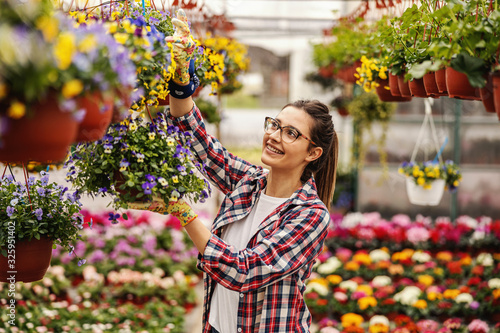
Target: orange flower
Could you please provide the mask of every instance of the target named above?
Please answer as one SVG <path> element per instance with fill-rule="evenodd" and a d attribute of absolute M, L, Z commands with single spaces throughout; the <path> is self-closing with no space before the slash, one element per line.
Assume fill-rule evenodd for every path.
<path fill-rule="evenodd" d="M 363 297 L 359 299 L 358 300 L 358 305 L 361 310 L 364 310 L 368 308 L 369 307 L 374 307 L 377 305 L 377 301 L 374 297 L 368 296 L 370 297 Z"/>
<path fill-rule="evenodd" d="M 336 285 L 343 281 L 342 277 L 338 275 L 330 275 L 326 277 L 326 280 L 330 283 L 334 285 Z"/>
<path fill-rule="evenodd" d="M 460 264 L 461 262 L 462 266 L 468 266 L 472 264 L 472 259 L 469 255 L 465 255 L 464 257 L 460 259 Z"/>
<path fill-rule="evenodd" d="M 385 333 L 389 332 L 389 328 L 388 326 L 381 323 L 376 323 L 378 324 L 371 325 L 369 328 L 369 333 Z"/>
<path fill-rule="evenodd" d="M 416 308 L 422 309 L 426 309 L 427 307 L 427 302 L 425 300 L 421 299 L 418 300 L 412 305 Z"/>
<path fill-rule="evenodd" d="M 376 268 L 383 269 L 389 269 L 387 268 L 391 266 L 391 261 L 387 260 L 383 260 L 376 263 Z"/>
<path fill-rule="evenodd" d="M 493 290 L 492 294 L 493 294 L 494 299 L 499 299 L 500 297 L 500 289 L 497 289 Z"/>
<path fill-rule="evenodd" d="M 429 286 L 431 286 L 434 282 L 434 278 L 432 276 L 428 275 L 421 275 L 419 276 L 418 277 L 418 282 L 423 284 L 428 287 Z"/>
<path fill-rule="evenodd" d="M 354 313 L 348 313 L 341 316 L 341 321 L 342 325 L 344 328 L 352 326 L 357 326 L 359 327 L 363 322 L 364 321 L 362 316 Z"/>
<path fill-rule="evenodd" d="M 318 299 L 316 303 L 318 304 L 316 305 L 323 306 L 324 306 L 328 304 L 328 300 L 324 299 Z"/>
<path fill-rule="evenodd" d="M 357 262 L 353 261 L 348 261 L 344 266 L 345 270 L 351 271 L 355 271 L 359 270 L 360 265 Z"/>
<path fill-rule="evenodd" d="M 453 256 L 451 252 L 449 251 L 441 251 L 437 253 L 436 258 L 437 260 L 449 262 L 450 261 L 453 259 Z"/>
<path fill-rule="evenodd" d="M 369 255 L 365 253 L 357 253 L 353 256 L 352 260 L 360 264 L 368 265 L 371 264 L 371 259 Z"/>
<path fill-rule="evenodd" d="M 456 289 L 448 289 L 444 291 L 443 296 L 446 299 L 454 299 L 461 293 L 460 290 Z"/>
<path fill-rule="evenodd" d="M 402 265 L 396 264 L 398 265 L 393 265 L 389 266 L 388 270 L 391 275 L 395 275 L 402 274 L 404 273 L 404 269 Z"/>

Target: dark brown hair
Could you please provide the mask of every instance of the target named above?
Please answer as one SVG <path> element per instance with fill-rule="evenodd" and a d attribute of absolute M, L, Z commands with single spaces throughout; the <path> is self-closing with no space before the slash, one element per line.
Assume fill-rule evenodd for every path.
<path fill-rule="evenodd" d="M 323 151 L 322 155 L 317 159 L 309 163 L 304 170 L 301 177 L 301 181 L 306 182 L 313 174 L 316 182 L 319 197 L 329 210 L 335 189 L 338 155 L 338 140 L 328 106 L 316 100 L 299 100 L 292 103 L 287 104 L 283 109 L 290 106 L 303 110 L 310 115 L 314 122 L 310 134 L 311 140 L 316 143 L 316 147 L 321 147 Z M 314 146 L 311 142 L 310 146 L 311 150 Z"/>

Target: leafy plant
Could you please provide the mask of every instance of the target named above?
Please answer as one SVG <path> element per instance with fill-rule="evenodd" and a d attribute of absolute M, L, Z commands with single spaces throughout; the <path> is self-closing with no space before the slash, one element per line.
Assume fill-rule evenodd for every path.
<path fill-rule="evenodd" d="M 164 113 L 158 113 L 151 123 L 140 117 L 135 118 L 129 117 L 120 123 L 111 125 L 103 139 L 95 142 L 78 144 L 64 166 L 68 169 L 67 178 L 79 192 L 88 194 L 92 197 L 110 195 L 114 199 L 112 203 L 114 209 L 127 208 L 129 203 L 139 201 L 150 201 L 154 196 L 163 199 L 166 203 L 183 198 L 189 199 L 195 202 L 207 199 L 210 190 L 208 182 L 195 174 L 195 167 L 203 169 L 195 159 L 190 150 L 190 136 L 174 126 L 167 126 Z M 120 216 L 111 214 L 110 219 L 114 221 Z"/>
<path fill-rule="evenodd" d="M 54 242 L 54 246 L 59 245 L 71 254 L 73 253 L 74 243 L 80 238 L 79 234 L 84 225 L 83 216 L 79 213 L 82 205 L 79 201 L 79 196 L 77 192 L 72 193 L 68 192 L 68 188 L 58 184 L 49 182 L 49 174 L 41 170 L 40 174 L 41 178 L 30 177 L 27 181 L 27 185 L 14 180 L 13 176 L 9 175 L 0 180 L 0 223 L 0 246 L 2 255 L 6 256 L 7 245 L 10 237 L 14 236 L 17 242 L 47 237 Z M 80 265 L 86 261 L 77 257 Z M 14 230 L 11 229 L 12 224 L 8 222 L 13 222 Z"/>

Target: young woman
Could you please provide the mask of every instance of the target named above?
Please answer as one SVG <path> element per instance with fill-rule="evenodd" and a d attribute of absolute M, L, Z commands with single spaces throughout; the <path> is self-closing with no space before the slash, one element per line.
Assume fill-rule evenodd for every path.
<path fill-rule="evenodd" d="M 177 44 L 176 61 L 180 65 L 174 78 L 176 86 L 171 88 L 169 123 L 193 134 L 192 147 L 199 160 L 205 165 L 210 181 L 224 193 L 225 197 L 210 230 L 201 222 L 188 204 L 182 201 L 170 204 L 163 210 L 159 207 L 149 207 L 155 211 L 165 211 L 178 217 L 199 251 L 198 268 L 204 271 L 204 303 L 203 320 L 205 333 L 266 332 L 309 332 L 311 317 L 304 300 L 305 281 L 310 275 L 313 264 L 322 250 L 330 219 L 328 208 L 334 191 L 338 149 L 337 137 L 328 108 L 318 101 L 299 101 L 286 105 L 275 118 L 265 118 L 261 160 L 270 170 L 249 163 L 229 153 L 216 138 L 207 133 L 200 112 L 189 95 L 193 90 L 192 79 L 187 75 L 191 43 L 185 15 L 178 13 L 179 20 L 174 20 L 179 34 L 168 40 Z"/>

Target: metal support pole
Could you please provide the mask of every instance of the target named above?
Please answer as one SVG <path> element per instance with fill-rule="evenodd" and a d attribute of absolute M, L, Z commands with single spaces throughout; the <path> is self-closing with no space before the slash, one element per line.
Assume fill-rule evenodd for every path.
<path fill-rule="evenodd" d="M 461 128 L 462 101 L 458 99 L 455 99 L 454 104 L 454 122 L 453 135 L 454 139 L 453 148 L 453 157 L 454 163 L 458 165 L 460 164 L 461 152 L 460 146 L 461 144 L 461 134 L 460 136 Z M 455 192 L 451 193 L 450 212 L 450 217 L 453 222 L 458 216 L 458 187 Z"/>

